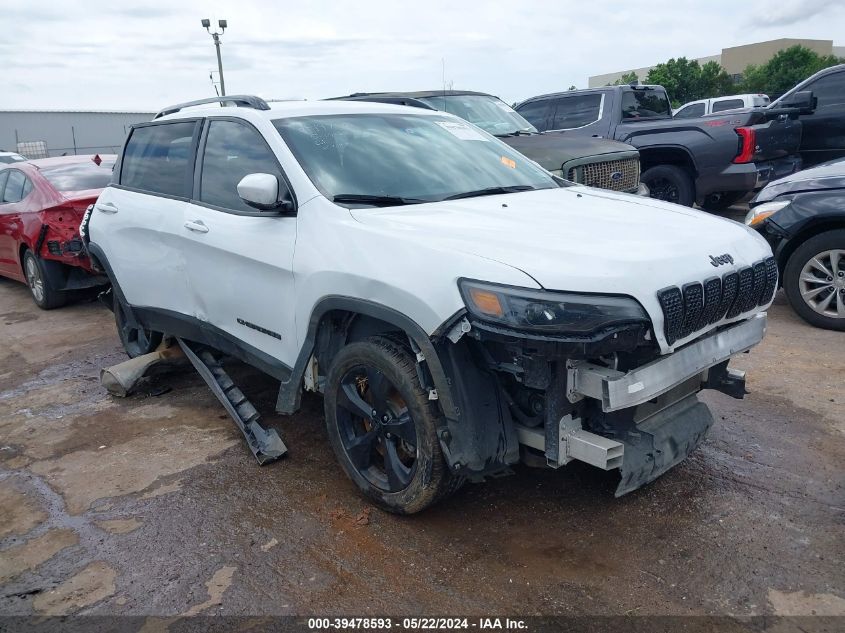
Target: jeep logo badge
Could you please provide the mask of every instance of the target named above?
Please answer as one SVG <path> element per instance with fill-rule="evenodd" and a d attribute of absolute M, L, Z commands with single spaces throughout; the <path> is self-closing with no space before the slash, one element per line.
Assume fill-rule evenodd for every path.
<path fill-rule="evenodd" d="M 731 255 L 726 253 L 722 255 L 714 257 L 715 256 L 710 255 L 711 264 L 715 267 L 728 263 L 733 264 L 734 260 Z"/>
<path fill-rule="evenodd" d="M 623 179 L 623 173 L 620 171 L 615 171 L 615 172 L 610 173 L 609 178 L 611 182 L 617 182 Z"/>

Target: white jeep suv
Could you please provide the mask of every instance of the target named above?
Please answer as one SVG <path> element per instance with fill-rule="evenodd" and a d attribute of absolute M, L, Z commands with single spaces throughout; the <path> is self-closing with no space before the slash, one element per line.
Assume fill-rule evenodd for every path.
<path fill-rule="evenodd" d="M 489 134 L 447 113 L 384 104 L 344 101 L 267 103 L 257 97 L 231 96 L 174 106 L 131 130 L 110 184 L 92 210 L 86 236 L 93 262 L 111 278 L 118 333 L 131 356 L 152 351 L 164 333 L 248 362 L 281 381 L 276 410 L 287 415 L 297 410 L 303 389 L 323 393 L 328 436 L 341 466 L 360 489 L 387 510 L 405 513 L 419 511 L 470 480 L 503 473 L 517 462 L 556 468 L 576 459 L 622 474 L 617 496 L 651 481 L 686 457 L 703 440 L 713 417 L 696 393 L 708 387 L 740 397 L 745 393 L 742 373 L 727 368 L 729 358 L 756 345 L 765 333 L 766 309 L 777 287 L 777 269 L 766 241 L 744 225 L 657 200 L 578 186 L 555 177 Z"/>

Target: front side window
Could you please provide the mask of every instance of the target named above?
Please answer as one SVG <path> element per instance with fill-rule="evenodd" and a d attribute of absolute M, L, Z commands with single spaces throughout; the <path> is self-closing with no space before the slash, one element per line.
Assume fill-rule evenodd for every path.
<path fill-rule="evenodd" d="M 519 132 L 537 132 L 536 128 L 508 105 L 499 99 L 491 96 L 475 95 L 448 95 L 423 98 L 419 99 L 436 109 L 453 114 L 477 126 L 494 135 L 510 135 Z"/>
<path fill-rule="evenodd" d="M 120 179 L 121 185 L 155 193 L 181 197 L 187 197 L 189 193 L 192 139 L 196 126 L 194 121 L 173 123 L 165 123 L 135 128 L 132 132 L 123 155 Z"/>
<path fill-rule="evenodd" d="M 19 202 L 25 198 L 31 190 L 31 185 L 25 175 L 14 168 L 13 170 L 8 170 L 9 172 L 2 198 L 2 203 L 14 203 Z"/>
<path fill-rule="evenodd" d="M 549 100 L 539 100 L 520 105 L 516 112 L 540 130 L 544 130 L 548 129 L 548 124 Z"/>
<path fill-rule="evenodd" d="M 836 72 L 822 77 L 811 84 L 805 90 L 811 90 L 813 94 L 818 100 L 817 108 L 823 108 L 833 106 L 840 106 L 845 105 L 845 72 Z"/>
<path fill-rule="evenodd" d="M 663 118 L 671 118 L 671 108 L 669 100 L 664 90 L 644 89 L 635 89 L 622 92 L 621 106 L 623 119 L 629 120 Z"/>
<path fill-rule="evenodd" d="M 559 186 L 550 174 L 503 143 L 462 121 L 443 115 L 377 114 L 345 114 L 287 118 L 274 121 L 275 126 L 315 186 L 328 198 L 337 202 L 356 204 L 351 200 L 365 196 L 399 199 L 401 203 L 437 201 L 452 197 L 479 195 L 484 191 L 553 188 Z"/>
<path fill-rule="evenodd" d="M 40 169 L 40 173 L 50 182 L 57 191 L 66 192 L 105 188 L 111 180 L 114 161 L 104 161 L 97 165 L 93 160 L 80 163 L 73 163 Z"/>
<path fill-rule="evenodd" d="M 713 103 L 712 110 L 714 113 L 717 112 L 730 110 L 742 108 L 744 107 L 744 103 L 742 99 L 727 99 L 725 100 L 720 100 Z"/>
<path fill-rule="evenodd" d="M 555 112 L 550 129 L 558 130 L 580 128 L 598 120 L 601 116 L 602 94 L 593 94 L 575 95 L 562 97 L 555 100 Z"/>
<path fill-rule="evenodd" d="M 694 118 L 704 116 L 705 112 L 705 103 L 697 103 L 685 107 L 678 111 L 674 116 L 674 118 Z"/>
<path fill-rule="evenodd" d="M 237 186 L 244 176 L 254 173 L 268 173 L 274 175 L 279 180 L 280 189 L 284 189 L 286 185 L 274 155 L 260 134 L 252 128 L 238 122 L 213 120 L 210 124 L 204 151 L 199 200 L 208 204 L 234 210 L 255 212 L 255 208 L 246 204 L 238 195 Z"/>

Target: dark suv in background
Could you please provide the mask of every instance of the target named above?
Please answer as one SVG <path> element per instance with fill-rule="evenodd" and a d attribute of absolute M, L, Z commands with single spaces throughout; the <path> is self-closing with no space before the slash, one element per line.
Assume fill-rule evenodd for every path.
<path fill-rule="evenodd" d="M 792 107 L 794 103 L 803 101 L 802 94 L 810 93 L 815 101 L 814 109 L 799 116 L 803 128 L 800 149 L 801 156 L 805 167 L 811 166 L 834 159 L 845 158 L 845 63 L 820 71 L 797 85 L 770 105 L 768 109 L 779 109 Z"/>
<path fill-rule="evenodd" d="M 640 184 L 640 170 L 639 153 L 635 147 L 609 139 L 588 138 L 552 133 L 542 133 L 499 98 L 486 93 L 467 91 L 437 91 L 358 93 L 336 99 L 390 103 L 447 112 L 466 120 L 500 139 L 553 174 L 577 183 L 611 190 L 648 195 L 648 189 Z"/>
<path fill-rule="evenodd" d="M 801 124 L 797 119 L 798 110 L 787 114 L 761 109 L 722 113 L 696 119 L 673 120 L 669 98 L 661 86 L 625 85 L 562 92 L 529 98 L 517 106 L 516 111 L 541 131 L 565 131 L 567 136 L 611 138 L 633 145 L 639 150 L 643 172 L 642 180 L 650 188 L 652 197 L 689 206 L 696 202 L 705 208 L 715 210 L 725 208 L 771 181 L 797 171 L 802 164 L 798 151 L 801 138 Z"/>

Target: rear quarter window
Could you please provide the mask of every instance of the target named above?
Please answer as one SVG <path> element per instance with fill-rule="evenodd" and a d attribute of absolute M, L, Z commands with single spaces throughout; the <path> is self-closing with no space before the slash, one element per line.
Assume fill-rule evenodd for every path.
<path fill-rule="evenodd" d="M 180 121 L 163 123 L 138 127 L 133 130 L 125 148 L 121 164 L 120 185 L 153 193 L 179 197 L 189 197 L 191 188 L 193 157 L 193 139 L 197 125 L 196 121 Z"/>

